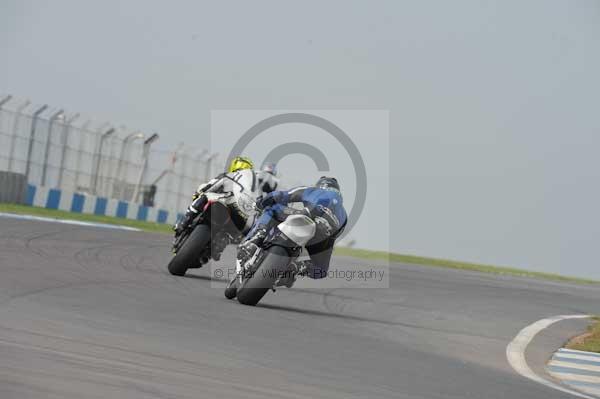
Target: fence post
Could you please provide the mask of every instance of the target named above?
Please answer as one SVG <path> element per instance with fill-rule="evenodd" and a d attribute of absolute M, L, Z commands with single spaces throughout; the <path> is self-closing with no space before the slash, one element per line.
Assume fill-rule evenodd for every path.
<path fill-rule="evenodd" d="M 14 153 L 16 144 L 16 140 L 18 129 L 19 122 L 25 108 L 31 103 L 27 100 L 17 107 L 15 111 L 15 115 L 12 128 L 12 132 L 10 144 L 9 156 L 8 171 L 12 171 L 12 166 L 14 158 Z"/>
<path fill-rule="evenodd" d="M 47 103 L 35 111 L 32 115 L 32 122 L 29 139 L 27 156 L 26 161 L 26 168 L 25 173 L 26 181 L 29 182 L 29 178 L 31 158 L 33 147 L 36 127 L 39 115 L 48 108 Z"/>
<path fill-rule="evenodd" d="M 134 191 L 132 198 L 133 203 L 137 203 L 141 185 L 148 165 L 148 161 L 150 150 L 151 144 L 159 138 L 159 134 L 155 133 L 143 142 L 144 144 L 142 158 L 142 165 Z"/>
<path fill-rule="evenodd" d="M 208 150 L 204 149 L 203 149 L 201 151 L 197 153 L 194 159 L 194 162 L 198 165 L 204 165 L 205 161 L 205 156 L 208 152 Z M 195 185 L 198 181 L 198 185 L 204 183 L 204 176 L 206 173 L 204 167 L 203 172 L 203 174 L 198 173 L 198 175 L 193 177 L 195 177 L 194 183 Z"/>
<path fill-rule="evenodd" d="M 99 175 L 102 157 L 102 153 L 104 142 L 109 136 L 115 132 L 115 128 L 111 128 L 104 132 L 100 138 L 97 156 L 94 169 L 95 169 L 95 173 L 93 173 L 93 182 L 91 186 L 92 190 L 92 194 L 97 195 L 98 174 Z"/>
<path fill-rule="evenodd" d="M 213 153 L 206 159 L 205 164 L 206 169 L 205 170 L 205 181 L 208 181 L 211 177 L 211 166 L 213 159 L 215 159 L 217 157 L 218 153 Z"/>
<path fill-rule="evenodd" d="M 79 177 L 81 173 L 81 166 L 82 156 L 85 149 L 85 143 L 83 139 L 86 136 L 82 136 L 80 139 L 75 168 L 75 174 L 74 185 L 75 191 L 79 191 Z M 81 133 L 85 135 L 88 128 L 91 123 L 91 119 L 89 119 L 84 123 L 80 126 Z M 85 141 L 87 142 L 87 138 Z"/>
<path fill-rule="evenodd" d="M 76 113 L 68 119 L 63 127 L 62 136 L 61 140 L 62 146 L 61 156 L 59 169 L 59 173 L 57 185 L 58 188 L 61 188 L 64 172 L 64 165 L 66 156 L 66 152 L 68 140 L 68 138 L 72 125 L 75 120 L 79 118 L 80 114 Z"/>
<path fill-rule="evenodd" d="M 177 191 L 177 198 L 176 203 L 177 209 L 182 209 L 181 201 L 185 199 L 184 193 L 183 195 L 185 182 L 186 174 L 189 164 L 189 154 L 183 149 L 181 157 L 182 157 L 181 168 L 181 174 Z"/>
<path fill-rule="evenodd" d="M 127 154 L 127 148 L 129 144 L 134 142 L 137 139 L 143 139 L 145 135 L 138 131 L 131 133 L 124 138 L 120 151 L 118 163 L 115 174 L 115 181 L 120 178 L 123 171 L 124 158 Z M 114 192 L 114 184 L 113 187 L 113 198 L 124 199 L 124 184 L 126 184 L 128 172 L 128 166 L 123 174 L 124 178 L 122 180 L 123 184 L 120 185 L 118 195 Z"/>
<path fill-rule="evenodd" d="M 48 127 L 46 141 L 44 156 L 42 174 L 41 183 L 42 187 L 46 185 L 46 181 L 48 161 L 49 154 L 52 136 L 52 130 L 55 120 L 59 118 L 64 115 L 64 110 L 60 109 L 60 110 L 56 112 L 50 117 Z"/>
<path fill-rule="evenodd" d="M 12 95 L 7 95 L 1 100 L 0 101 L 0 111 L 2 111 L 2 107 L 12 99 Z M 3 119 L 2 115 L 0 112 L 0 121 Z M 8 153 L 8 157 L 10 157 Z M 10 169 L 7 170 L 10 171 Z M 2 133 L 1 131 L 0 134 Z M 8 131 L 7 134 L 8 136 Z"/>
<path fill-rule="evenodd" d="M 176 170 L 177 164 L 180 159 L 180 154 L 185 151 L 183 142 L 180 142 L 172 154 L 171 162 L 171 166 L 168 177 L 167 184 L 167 188 L 165 198 L 165 203 L 167 208 L 170 209 L 178 207 L 178 195 L 176 192 L 177 188 L 175 187 L 177 184 L 176 180 L 177 178 Z M 174 199 L 172 198 L 174 193 Z"/>

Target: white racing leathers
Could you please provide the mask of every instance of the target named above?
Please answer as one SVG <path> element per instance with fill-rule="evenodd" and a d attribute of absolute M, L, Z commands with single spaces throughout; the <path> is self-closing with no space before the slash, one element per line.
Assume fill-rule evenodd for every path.
<path fill-rule="evenodd" d="M 227 206 L 235 219 L 246 221 L 240 233 L 244 234 L 248 232 L 254 223 L 256 212 L 255 204 L 258 196 L 262 195 L 255 172 L 248 169 L 244 169 L 239 171 L 220 175 L 210 181 L 199 186 L 197 192 L 197 198 L 190 206 L 188 210 L 197 213 L 203 211 L 199 207 L 203 207 L 210 201 L 215 202 L 217 201 Z"/>

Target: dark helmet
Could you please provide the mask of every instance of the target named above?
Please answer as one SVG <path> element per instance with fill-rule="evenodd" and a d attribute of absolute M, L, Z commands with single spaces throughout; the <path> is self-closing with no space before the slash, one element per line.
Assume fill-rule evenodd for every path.
<path fill-rule="evenodd" d="M 336 178 L 332 177 L 331 177 L 324 176 L 320 177 L 315 185 L 316 187 L 326 189 L 334 189 L 338 191 L 340 190 L 340 187 L 338 182 Z"/>

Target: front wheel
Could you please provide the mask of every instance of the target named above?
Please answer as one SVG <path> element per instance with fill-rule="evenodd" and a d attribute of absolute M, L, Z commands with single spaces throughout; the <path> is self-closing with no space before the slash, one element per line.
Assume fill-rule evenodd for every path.
<path fill-rule="evenodd" d="M 239 277 L 236 275 L 227 285 L 225 289 L 224 294 L 227 299 L 231 299 L 236 298 L 239 281 Z"/>
<path fill-rule="evenodd" d="M 287 251 L 283 247 L 275 246 L 268 249 L 266 257 L 253 275 L 245 279 L 237 290 L 237 298 L 240 303 L 246 305 L 255 306 L 274 285 L 279 277 L 288 270 L 291 259 Z"/>
<path fill-rule="evenodd" d="M 200 256 L 211 240 L 211 231 L 209 226 L 202 224 L 196 226 L 190 235 L 168 264 L 168 269 L 171 274 L 177 276 L 184 276 L 188 268 L 200 267 Z"/>

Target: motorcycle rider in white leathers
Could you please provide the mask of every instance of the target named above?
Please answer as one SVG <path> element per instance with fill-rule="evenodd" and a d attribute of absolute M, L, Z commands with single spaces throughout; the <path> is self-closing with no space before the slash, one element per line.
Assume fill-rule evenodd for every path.
<path fill-rule="evenodd" d="M 194 219 L 198 213 L 202 212 L 206 205 L 213 197 L 226 204 L 231 212 L 235 212 L 239 216 L 245 221 L 245 225 L 240 233 L 245 234 L 252 226 L 254 222 L 256 212 L 254 206 L 256 199 L 263 194 L 263 188 L 268 188 L 259 185 L 256 173 L 253 169 L 253 163 L 249 158 L 243 157 L 237 157 L 232 160 L 227 173 L 223 173 L 217 176 L 208 182 L 200 185 L 194 194 L 192 202 L 181 220 L 177 222 L 173 228 L 174 229 L 176 238 L 184 231 Z"/>

